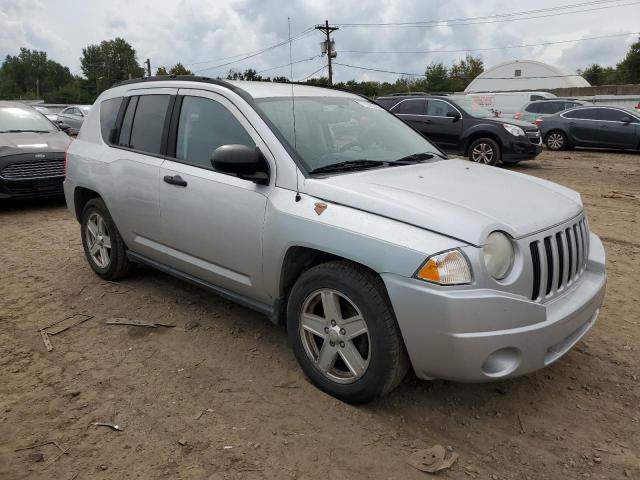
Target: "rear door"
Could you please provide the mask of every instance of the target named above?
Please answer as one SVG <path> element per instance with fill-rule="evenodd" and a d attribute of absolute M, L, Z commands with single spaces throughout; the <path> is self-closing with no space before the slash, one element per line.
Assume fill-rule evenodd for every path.
<path fill-rule="evenodd" d="M 402 100 L 390 110 L 405 122 L 412 126 L 422 134 L 431 140 L 434 140 L 431 138 L 430 119 L 425 115 L 426 111 L 426 105 L 427 103 L 425 98 L 412 98 Z"/>
<path fill-rule="evenodd" d="M 613 108 L 602 107 L 600 110 L 600 129 L 599 133 L 601 146 L 630 149 L 638 148 L 638 134 L 637 136 L 638 121 L 627 112 Z M 625 122 L 621 121 L 626 117 L 632 122 Z"/>
<path fill-rule="evenodd" d="M 162 215 L 162 224 L 169 264 L 178 270 L 220 287 L 261 301 L 263 286 L 261 279 L 262 267 L 262 233 L 268 196 L 275 184 L 275 162 L 265 144 L 237 107 L 222 95 L 209 91 L 181 89 L 176 104 L 169 136 L 168 158 L 163 163 L 160 174 L 160 199 Z M 270 165 L 270 185 L 262 185 L 213 170 L 211 157 L 215 149 L 225 144 L 241 144 L 260 148 Z M 175 184 L 178 177 L 181 183 Z"/>
<path fill-rule="evenodd" d="M 462 114 L 453 106 L 449 103 L 443 100 L 430 98 L 427 102 L 426 113 L 426 117 L 428 129 L 428 138 L 445 151 L 461 151 L 460 138 L 463 128 L 463 123 Z M 447 115 L 450 113 L 457 113 L 461 117 L 455 118 Z"/>
<path fill-rule="evenodd" d="M 585 146 L 597 146 L 600 142 L 599 128 L 600 126 L 600 108 L 578 108 L 580 109 L 571 110 L 561 114 L 562 117 L 566 119 L 567 125 L 567 129 L 570 139 L 573 144 Z"/>
<path fill-rule="evenodd" d="M 109 187 L 113 194 L 108 200 L 109 208 L 129 248 L 138 253 L 159 261 L 165 261 L 162 245 L 164 242 L 160 214 L 159 189 L 159 174 L 165 150 L 169 116 L 177 89 L 171 88 L 156 88 L 130 92 L 125 99 L 126 105 L 120 127 L 112 139 L 115 143 L 105 153 L 110 170 L 109 179 L 113 184 Z"/>

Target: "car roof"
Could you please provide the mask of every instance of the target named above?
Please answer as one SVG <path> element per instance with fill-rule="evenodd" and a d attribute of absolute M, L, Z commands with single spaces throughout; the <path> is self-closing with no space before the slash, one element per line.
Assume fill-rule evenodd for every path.
<path fill-rule="evenodd" d="M 237 92 L 241 91 L 254 99 L 277 97 L 290 97 L 292 93 L 296 96 L 327 96 L 355 98 L 361 98 L 361 95 L 334 88 L 295 83 L 286 83 L 213 79 L 206 77 L 183 75 L 155 76 L 125 81 L 113 86 L 115 88 L 126 86 L 138 87 L 141 83 L 147 88 L 155 87 L 162 88 L 189 88 L 196 84 L 201 88 L 207 84 L 221 86 Z"/>
<path fill-rule="evenodd" d="M 17 108 L 30 109 L 34 106 L 14 101 L 0 101 L 0 108 L 5 108 L 10 107 Z"/>

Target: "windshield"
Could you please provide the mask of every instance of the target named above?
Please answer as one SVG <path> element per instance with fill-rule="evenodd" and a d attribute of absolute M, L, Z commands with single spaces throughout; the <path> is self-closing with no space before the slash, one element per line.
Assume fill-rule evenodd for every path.
<path fill-rule="evenodd" d="M 332 165 L 364 160 L 378 162 L 393 162 L 415 154 L 430 153 L 443 158 L 441 153 L 422 136 L 407 126 L 400 120 L 377 105 L 364 99 L 343 97 L 317 96 L 309 97 L 295 96 L 295 116 L 296 134 L 294 139 L 293 127 L 292 102 L 291 97 L 271 97 L 256 100 L 262 110 L 300 156 L 308 172 Z"/>
<path fill-rule="evenodd" d="M 473 117 L 478 118 L 487 118 L 494 117 L 493 113 L 477 104 L 477 101 L 471 98 L 456 98 L 455 100 L 458 106 L 462 108 L 466 113 Z"/>
<path fill-rule="evenodd" d="M 52 132 L 57 131 L 56 127 L 44 116 L 31 108 L 9 107 L 0 107 L 0 132 L 17 131 L 31 131 Z"/>

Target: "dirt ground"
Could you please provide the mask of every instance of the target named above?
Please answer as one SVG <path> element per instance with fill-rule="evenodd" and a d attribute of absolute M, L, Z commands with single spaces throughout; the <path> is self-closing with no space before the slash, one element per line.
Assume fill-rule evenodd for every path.
<path fill-rule="evenodd" d="M 59 199 L 14 203 L 0 207 L 0 479 L 126 479 L 130 478 L 241 479 L 418 479 L 431 477 L 408 466 L 405 458 L 414 450 L 440 444 L 460 455 L 452 469 L 437 475 L 449 479 L 640 479 L 640 154 L 586 151 L 552 153 L 545 152 L 536 160 L 509 168 L 570 186 L 583 194 L 592 230 L 602 237 L 607 251 L 608 285 L 605 304 L 594 330 L 561 360 L 546 369 L 523 378 L 493 384 L 469 385 L 440 381 L 422 382 L 410 377 L 388 397 L 363 407 L 348 406 L 322 393 L 306 382 L 288 346 L 285 331 L 260 315 L 160 273 L 145 268 L 119 284 L 104 283 L 89 269 L 82 251 L 78 224 Z M 50 338 L 54 349 L 48 353 L 38 330 L 75 314 L 71 322 L 82 319 L 81 313 L 93 318 Z M 110 316 L 175 323 L 176 328 L 149 328 L 105 325 Z M 62 456 L 53 443 L 30 450 L 14 450 L 48 441 L 55 441 L 68 452 Z M 97 426 L 95 422 L 115 422 L 123 431 Z M 505 202 L 510 198 L 509 185 L 504 186 Z"/>

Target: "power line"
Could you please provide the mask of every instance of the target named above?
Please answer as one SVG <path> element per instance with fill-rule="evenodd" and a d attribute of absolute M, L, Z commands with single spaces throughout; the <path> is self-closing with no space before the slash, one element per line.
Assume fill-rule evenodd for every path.
<path fill-rule="evenodd" d="M 461 26 L 498 23 L 543 18 L 562 15 L 567 15 L 628 6 L 639 4 L 640 2 L 634 2 L 623 4 L 604 5 L 586 9 L 564 12 L 558 10 L 574 7 L 589 5 L 596 5 L 619 0 L 604 0 L 606 1 L 584 3 L 580 5 L 575 4 L 571 6 L 559 7 L 552 7 L 548 9 L 541 9 L 538 11 L 518 12 L 509 14 L 503 14 L 480 17 L 471 17 L 464 19 L 456 19 L 438 20 L 419 22 L 399 22 L 377 23 L 362 23 L 338 24 L 338 26 L 347 28 L 360 27 L 404 27 L 433 28 L 443 26 Z M 509 18 L 514 16 L 543 12 L 541 11 L 551 12 L 543 15 L 525 16 L 518 18 Z"/>
<path fill-rule="evenodd" d="M 376 72 L 393 74 L 405 76 L 424 77 L 428 77 L 428 75 L 424 74 L 394 71 L 373 68 L 355 65 L 346 64 L 335 62 L 336 65 L 338 65 L 350 68 Z M 579 77 L 583 75 L 577 74 L 556 75 L 540 76 L 505 77 L 482 77 L 483 80 L 504 80 L 537 79 L 556 78 Z M 458 78 L 472 79 L 477 77 L 462 76 Z M 627 71 L 623 69 L 616 69 L 616 71 L 620 72 Z M 599 72 L 595 74 L 606 74 L 609 72 Z"/>
<path fill-rule="evenodd" d="M 323 65 L 322 67 L 309 74 L 300 81 L 305 81 L 314 75 L 325 69 L 329 65 Z"/>
<path fill-rule="evenodd" d="M 316 55 L 314 56 L 294 61 L 292 63 L 288 63 L 274 67 L 270 67 L 256 72 L 258 74 L 268 71 L 286 67 L 300 63 L 310 61 L 320 56 Z"/>
<path fill-rule="evenodd" d="M 246 60 L 262 54 L 285 45 L 289 44 L 289 38 L 276 44 L 264 48 L 260 50 L 248 53 L 241 58 L 224 63 L 197 70 L 193 73 L 197 73 L 226 66 Z M 314 27 L 307 28 L 307 29 L 292 37 L 291 41 L 299 40 L 311 34 Z M 198 62 L 197 63 L 209 63 L 215 61 L 220 61 L 226 59 L 219 59 L 213 60 Z M 189 66 L 195 65 L 196 63 L 188 63 Z M 237 57 L 237 55 L 232 57 L 227 57 L 227 59 Z"/>
<path fill-rule="evenodd" d="M 640 32 L 630 32 L 628 33 L 607 35 L 568 40 L 559 41 L 517 45 L 513 46 L 491 47 L 450 50 L 434 50 L 412 51 L 374 51 L 352 50 L 340 50 L 339 53 L 378 54 L 421 54 L 444 53 L 455 53 L 479 51 L 484 51 L 510 49 L 552 45 L 608 38 L 620 37 L 625 36 L 640 34 Z"/>

